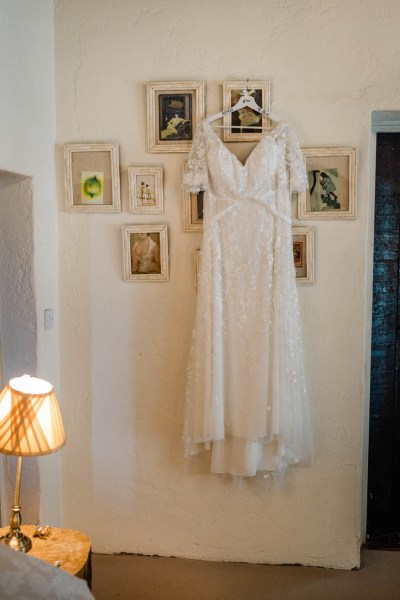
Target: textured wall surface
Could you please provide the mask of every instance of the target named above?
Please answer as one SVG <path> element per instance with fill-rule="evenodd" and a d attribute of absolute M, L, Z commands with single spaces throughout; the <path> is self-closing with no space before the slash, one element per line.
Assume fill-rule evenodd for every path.
<path fill-rule="evenodd" d="M 25 373 L 36 373 L 37 368 L 36 351 L 36 317 L 34 287 L 32 269 L 33 239 L 32 198 L 31 179 L 9 174 L 0 174 L 0 313 L 3 374 L 5 381 Z"/>
<path fill-rule="evenodd" d="M 361 478 L 364 389 L 367 220 L 369 168 L 370 111 L 395 107 L 400 101 L 399 49 L 396 42 L 400 17 L 398 0 L 267 0 L 185 0 L 57 0 L 55 8 L 57 127 L 57 171 L 60 218 L 61 381 L 70 441 L 63 452 L 64 510 L 66 526 L 85 529 L 92 538 L 95 551 L 170 555 L 222 560 L 308 564 L 349 568 L 358 565 L 361 524 Z M 207 113 L 221 109 L 221 82 L 247 79 L 271 80 L 273 110 L 296 126 L 302 146 L 355 146 L 358 153 L 358 207 L 355 221 L 313 221 L 316 236 L 315 285 L 299 289 L 316 451 L 315 466 L 291 470 L 283 493 L 270 493 L 263 481 L 252 479 L 237 487 L 229 480 L 207 474 L 202 461 L 184 464 L 181 440 L 186 362 L 194 315 L 193 250 L 200 246 L 200 234 L 183 233 L 181 175 L 185 154 L 148 154 L 146 150 L 146 81 L 204 80 L 207 84 Z M 68 214 L 65 209 L 62 149 L 64 142 L 117 142 L 120 146 L 122 198 L 122 214 Z M 169 283 L 128 283 L 123 280 L 121 225 L 149 222 L 169 224 L 171 277 Z M 142 216 L 128 213 L 127 166 L 158 165 L 165 167 L 165 214 Z"/>
<path fill-rule="evenodd" d="M 30 228 L 33 224 L 33 253 L 31 237 L 30 242 L 31 261 L 29 269 L 19 271 L 21 289 L 25 288 L 35 301 L 25 306 L 26 312 L 23 317 L 13 310 L 14 325 L 18 322 L 17 339 L 13 339 L 13 347 L 3 348 L 3 354 L 15 353 L 12 364 L 4 376 L 15 375 L 15 369 L 30 366 L 38 376 L 48 379 L 58 388 L 58 326 L 50 331 L 43 331 L 43 308 L 58 307 L 58 251 L 57 205 L 55 200 L 54 155 L 55 117 L 53 39 L 53 9 L 51 0 L 18 0 L 0 0 L 0 56 L 4 57 L 1 69 L 0 102 L 0 171 L 16 174 L 30 178 L 31 193 L 25 196 L 13 207 L 16 212 L 19 207 L 22 212 L 14 215 L 14 223 L 31 212 Z M 60 507 L 60 484 L 57 466 L 59 458 L 55 456 L 44 457 L 39 461 L 41 497 L 41 514 L 29 515 L 31 519 L 38 518 L 58 524 L 61 520 Z M 36 365 L 31 356 L 28 361 L 21 348 L 25 339 L 27 355 L 31 352 L 32 340 L 32 326 L 35 331 L 35 345 Z M 15 263 L 21 263 L 24 255 L 15 255 Z M 24 464 L 24 472 L 28 473 L 30 458 Z M 21 240 L 23 231 L 15 231 L 14 235 Z M 39 493 L 34 485 L 28 493 Z M 13 302 L 10 294 L 6 302 Z M 2 185 L 2 194 L 8 194 Z M 9 225 L 13 218 L 8 214 Z M 25 499 L 21 491 L 21 503 Z M 13 234 L 9 230 L 9 241 Z M 4 216 L 0 213 L 4 225 Z"/>

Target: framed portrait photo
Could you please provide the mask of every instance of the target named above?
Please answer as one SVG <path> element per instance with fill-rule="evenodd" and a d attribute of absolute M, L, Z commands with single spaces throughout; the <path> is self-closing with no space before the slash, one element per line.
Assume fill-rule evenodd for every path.
<path fill-rule="evenodd" d="M 183 215 L 184 231 L 191 232 L 198 232 L 203 230 L 203 220 L 204 198 L 205 192 L 194 193 L 183 190 Z M 184 172 L 187 167 L 187 163 L 184 163 Z"/>
<path fill-rule="evenodd" d="M 293 255 L 296 274 L 296 284 L 314 284 L 314 229 L 311 227 L 293 226 L 292 228 L 293 248 Z"/>
<path fill-rule="evenodd" d="M 167 281 L 169 277 L 168 244 L 167 225 L 128 225 L 122 227 L 123 240 L 124 274 L 126 281 Z"/>
<path fill-rule="evenodd" d="M 130 212 L 135 213 L 164 213 L 163 188 L 163 167 L 128 167 L 129 198 Z"/>
<path fill-rule="evenodd" d="M 223 123 L 226 129 L 223 129 L 223 137 L 224 141 L 258 141 L 261 137 L 263 131 L 261 127 L 267 127 L 271 124 L 269 118 L 257 112 L 248 107 L 244 107 L 233 113 L 229 113 L 224 116 Z M 244 89 L 254 90 L 253 97 L 257 104 L 269 112 L 270 110 L 270 82 L 266 81 L 255 81 L 251 82 L 237 81 L 235 82 L 223 82 L 223 106 L 224 110 L 230 108 L 236 104 L 240 98 Z"/>
<path fill-rule="evenodd" d="M 121 212 L 118 144 L 66 144 L 64 148 L 65 175 L 67 210 L 71 212 Z"/>
<path fill-rule="evenodd" d="M 308 148 L 302 149 L 306 166 L 308 181 L 308 189 L 304 192 L 298 194 L 298 215 L 300 219 L 354 219 L 356 208 L 356 150 L 352 148 L 343 148 L 330 147 L 326 148 Z"/>
<path fill-rule="evenodd" d="M 147 84 L 148 137 L 148 152 L 188 152 L 191 146 L 196 125 L 204 118 L 204 82 L 152 82 Z"/>

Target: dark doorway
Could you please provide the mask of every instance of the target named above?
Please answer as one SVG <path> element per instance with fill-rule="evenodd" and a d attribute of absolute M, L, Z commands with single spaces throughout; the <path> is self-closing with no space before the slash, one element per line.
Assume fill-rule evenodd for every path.
<path fill-rule="evenodd" d="M 367 547 L 400 547 L 400 279 L 399 275 L 400 231 L 400 133 L 385 133 L 377 133 L 376 164 L 374 254 L 371 369 L 370 422 L 368 472 L 367 530 Z"/>

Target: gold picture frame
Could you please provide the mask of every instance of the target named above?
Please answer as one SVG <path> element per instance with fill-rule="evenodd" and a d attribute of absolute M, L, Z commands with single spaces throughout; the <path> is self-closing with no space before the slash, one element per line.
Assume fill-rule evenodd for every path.
<path fill-rule="evenodd" d="M 72 212 L 121 212 L 118 144 L 98 143 L 100 144 L 68 144 L 64 146 L 65 179 L 67 211 Z"/>
<path fill-rule="evenodd" d="M 198 124 L 204 117 L 204 92 L 205 86 L 204 82 L 183 81 L 185 82 L 151 82 L 147 84 L 148 141 L 148 152 L 167 153 L 188 152 L 191 146 L 195 129 Z"/>
<path fill-rule="evenodd" d="M 308 179 L 308 189 L 298 194 L 298 213 L 299 219 L 354 219 L 356 215 L 356 149 L 347 147 L 327 147 L 323 148 L 302 148 Z"/>
<path fill-rule="evenodd" d="M 167 281 L 169 277 L 168 242 L 168 227 L 164 224 L 144 224 L 140 225 L 127 225 L 122 227 L 123 241 L 124 276 L 126 281 L 144 281 L 148 282 L 153 281 Z"/>
<path fill-rule="evenodd" d="M 260 140 L 263 132 L 260 126 L 265 127 L 270 127 L 270 119 L 264 115 L 257 113 L 250 108 L 245 107 L 236 112 L 226 114 L 223 119 L 223 125 L 227 128 L 223 130 L 223 140 L 229 142 L 241 142 L 256 141 Z M 257 104 L 262 108 L 269 112 L 270 110 L 270 81 L 235 81 L 235 82 L 223 82 L 223 110 L 231 108 L 239 100 L 242 90 L 247 89 L 254 90 L 253 96 Z M 232 126 L 241 127 L 233 129 Z"/>
<path fill-rule="evenodd" d="M 314 282 L 314 227 L 292 226 L 293 252 L 294 263 L 296 274 L 296 283 L 312 285 Z"/>

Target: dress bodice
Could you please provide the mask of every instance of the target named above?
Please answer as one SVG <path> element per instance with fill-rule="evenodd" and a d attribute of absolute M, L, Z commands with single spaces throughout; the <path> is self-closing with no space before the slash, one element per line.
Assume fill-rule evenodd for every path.
<path fill-rule="evenodd" d="M 213 194 L 220 198 L 231 198 L 247 196 L 259 198 L 267 192 L 290 188 L 290 192 L 306 188 L 305 173 L 302 154 L 296 137 L 291 127 L 286 122 L 281 122 L 270 132 L 263 134 L 244 164 L 224 144 L 206 120 L 197 127 L 184 179 L 184 183 L 193 193 L 212 188 Z"/>

